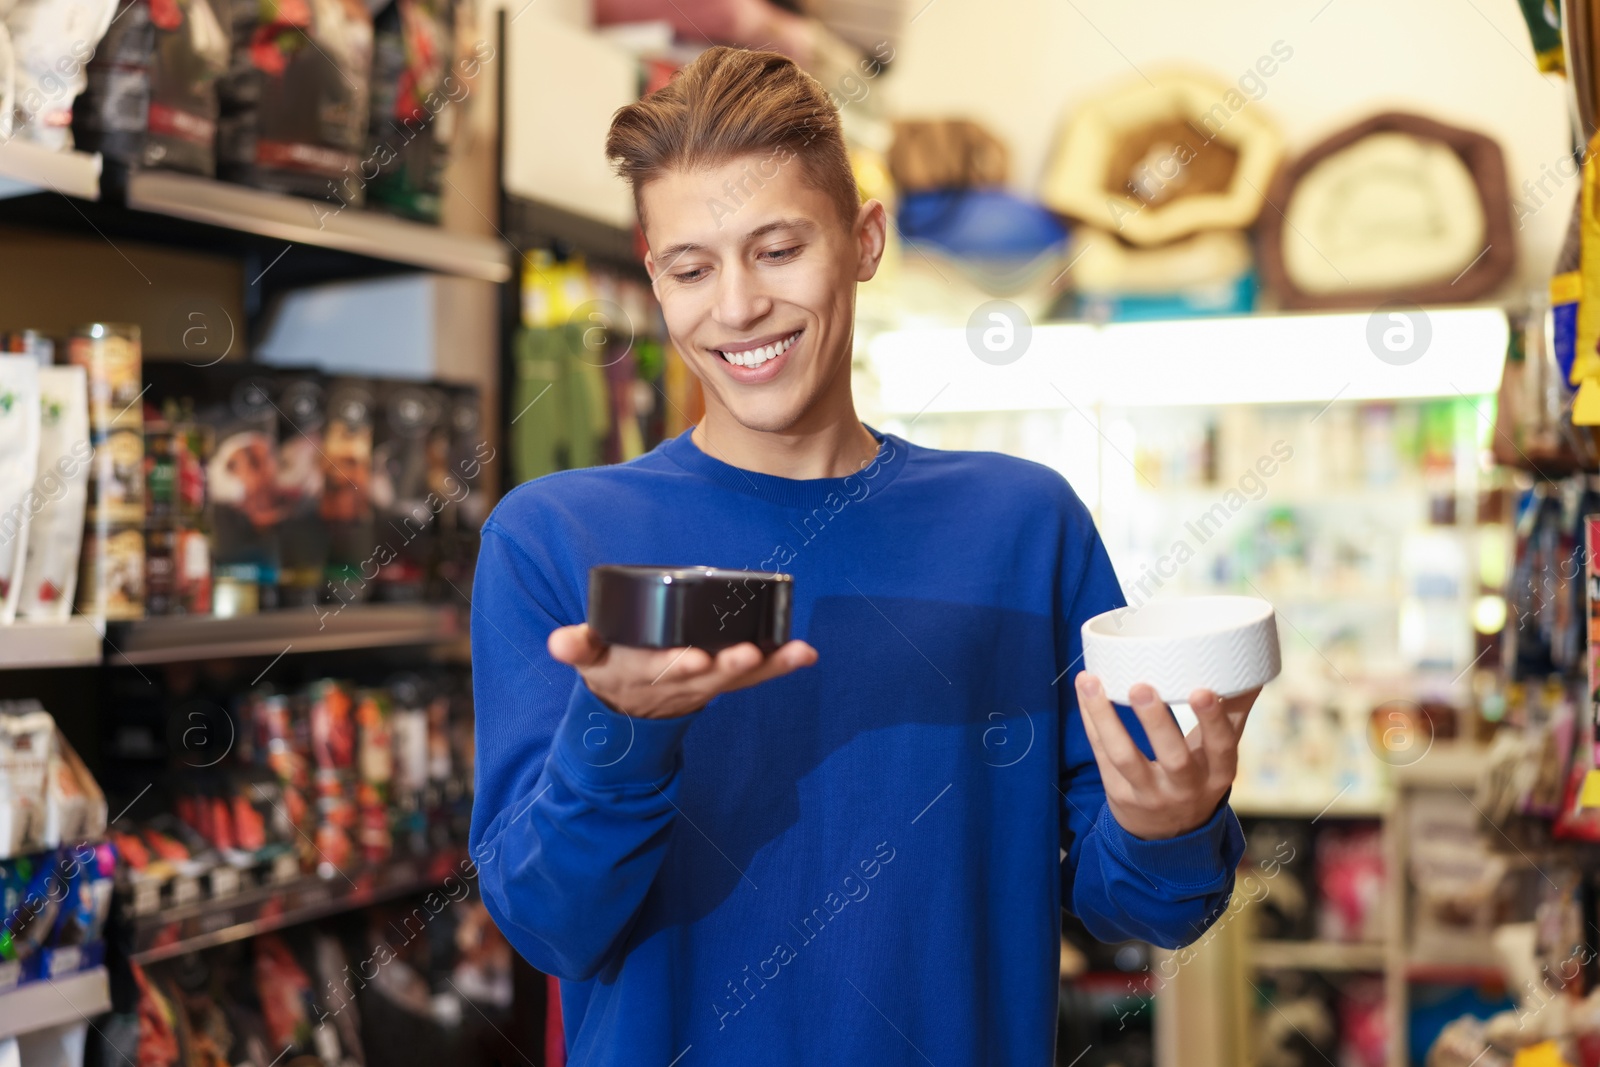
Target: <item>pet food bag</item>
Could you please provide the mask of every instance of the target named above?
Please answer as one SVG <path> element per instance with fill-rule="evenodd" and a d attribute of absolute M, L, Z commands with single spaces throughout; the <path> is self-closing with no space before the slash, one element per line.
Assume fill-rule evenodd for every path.
<path fill-rule="evenodd" d="M 88 486 L 91 456 L 87 375 L 80 366 L 52 366 L 39 368 L 40 414 L 40 440 L 38 474 L 34 492 L 38 505 L 32 520 L 24 567 L 19 614 L 28 619 L 61 621 L 70 615 L 77 584 L 79 560 L 88 499 Z"/>
<path fill-rule="evenodd" d="M 40 431 L 39 366 L 30 356 L 0 355 L 0 625 L 13 622 L 20 597 L 32 509 L 33 491 L 38 465 Z"/>

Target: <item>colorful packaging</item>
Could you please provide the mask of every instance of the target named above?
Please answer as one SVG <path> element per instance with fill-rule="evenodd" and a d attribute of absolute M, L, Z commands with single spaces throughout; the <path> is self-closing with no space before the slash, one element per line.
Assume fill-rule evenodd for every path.
<path fill-rule="evenodd" d="M 324 474 L 320 513 L 331 541 L 322 597 L 324 603 L 342 604 L 370 599 L 370 586 L 384 560 L 374 538 L 374 516 L 372 507 L 374 388 L 366 380 L 338 377 L 329 383 L 323 448 Z"/>
<path fill-rule="evenodd" d="M 33 512 L 27 549 L 19 612 L 23 617 L 36 620 L 64 620 L 70 615 L 77 585 L 79 556 L 87 507 L 89 473 L 92 456 L 89 434 L 87 375 L 80 366 L 40 367 L 40 443 L 38 475 L 29 507 Z"/>
<path fill-rule="evenodd" d="M 78 329 L 69 340 L 68 363 L 86 368 L 88 382 L 91 430 L 102 433 L 116 427 L 140 428 L 142 424 L 142 408 L 138 402 L 143 391 L 140 328 L 136 325 L 93 323 Z"/>
<path fill-rule="evenodd" d="M 1600 182 L 1600 132 L 1587 143 L 1582 167 L 1579 280 L 1576 288 L 1568 281 L 1552 287 L 1552 304 L 1558 309 L 1577 291 L 1576 337 L 1569 380 L 1578 390 L 1573 407 L 1572 421 L 1576 425 L 1600 425 L 1600 351 L 1595 347 L 1600 340 L 1600 213 L 1600 200 L 1596 197 Z"/>
<path fill-rule="evenodd" d="M 128 0 L 120 8 L 89 67 L 86 89 L 73 108 L 74 135 L 85 150 L 96 151 L 127 166 L 174 169 L 210 176 L 215 175 L 216 81 L 229 67 L 229 35 L 209 0 Z"/>
<path fill-rule="evenodd" d="M 214 393 L 203 414 L 216 445 L 206 465 L 207 515 L 213 571 L 213 604 L 218 614 L 245 614 L 275 605 L 281 550 L 278 525 L 284 515 L 279 497 L 277 415 L 272 398 L 272 379 L 249 368 L 218 367 L 208 369 L 215 377 Z"/>
<path fill-rule="evenodd" d="M 278 527 L 282 555 L 279 576 L 279 606 L 303 606 L 315 604 L 323 581 L 329 550 L 329 536 L 319 511 L 325 476 L 323 457 L 325 410 L 325 388 L 322 378 L 314 371 L 284 372 L 276 381 L 278 425 L 278 490 L 283 515 Z"/>
<path fill-rule="evenodd" d="M 84 534 L 81 570 L 77 600 L 79 612 L 114 620 L 131 620 L 144 618 L 144 532 L 134 526 L 89 527 Z"/>
<path fill-rule="evenodd" d="M 346 686 L 331 680 L 324 680 L 313 684 L 307 692 L 312 762 L 317 771 L 352 771 L 356 769 L 357 747 L 357 725 L 354 700 Z"/>
<path fill-rule="evenodd" d="M 369 143 L 377 174 L 366 184 L 367 203 L 402 216 L 429 222 L 439 221 L 441 187 L 451 141 L 461 119 L 457 112 L 466 100 L 466 88 L 458 75 L 447 78 L 453 57 L 454 3 L 449 0 L 395 0 L 375 15 Z"/>
<path fill-rule="evenodd" d="M 1316 844 L 1316 880 L 1318 895 L 1318 936 L 1324 940 L 1339 942 L 1374 943 L 1381 941 L 1383 934 L 1382 896 L 1386 879 L 1380 830 L 1373 826 L 1326 828 L 1318 836 Z"/>
<path fill-rule="evenodd" d="M 393 557 L 378 564 L 376 597 L 390 601 L 420 601 L 437 541 L 437 518 L 446 501 L 432 487 L 442 482 L 444 448 L 429 449 L 448 441 L 438 433 L 445 415 L 442 394 L 429 386 L 407 382 L 386 383 L 379 393 L 380 411 L 374 435 L 372 497 L 379 532 Z"/>
<path fill-rule="evenodd" d="M 1553 837 L 1600 842 L 1600 730 L 1596 729 L 1600 721 L 1600 516 L 1584 516 L 1583 537 L 1587 551 L 1585 557 L 1585 592 L 1587 699 L 1577 725 L 1578 742 L 1574 750 L 1561 810 L 1552 828 Z"/>
<path fill-rule="evenodd" d="M 313 1052 L 313 1020 L 320 1018 L 310 980 L 279 935 L 268 934 L 254 940 L 254 982 L 261 1009 L 268 1045 L 274 1049 L 296 1049 L 302 1052 Z"/>
<path fill-rule="evenodd" d="M 55 750 L 55 722 L 36 700 L 0 704 L 0 855 L 14 855 L 47 847 L 47 789 L 49 766 Z"/>
<path fill-rule="evenodd" d="M 12 623 L 21 595 L 32 509 L 30 502 L 37 474 L 40 439 L 39 367 L 31 357 L 18 355 L 0 355 L 0 624 Z"/>
<path fill-rule="evenodd" d="M 481 527 L 491 503 L 482 487 L 484 466 L 496 456 L 483 431 L 481 393 L 476 386 L 452 385 L 440 387 L 448 400 L 448 461 L 434 490 L 447 501 L 440 515 L 440 542 L 435 599 L 448 600 L 469 596 L 479 547 Z"/>
<path fill-rule="evenodd" d="M 310 0 L 306 3 L 265 5 L 235 3 L 233 35 L 238 59 L 219 86 L 222 108 L 217 144 L 219 174 L 227 179 L 275 191 L 334 201 L 325 211 L 330 213 L 363 203 L 362 166 L 368 166 L 366 149 L 372 45 L 372 17 L 360 0 Z"/>

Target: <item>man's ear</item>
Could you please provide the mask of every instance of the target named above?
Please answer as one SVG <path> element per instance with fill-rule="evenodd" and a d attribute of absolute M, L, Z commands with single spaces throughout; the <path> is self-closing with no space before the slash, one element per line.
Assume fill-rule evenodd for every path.
<path fill-rule="evenodd" d="M 653 286 L 656 279 L 656 270 L 654 261 L 651 252 L 647 250 L 643 259 L 644 268 Z"/>
<path fill-rule="evenodd" d="M 859 209 L 854 229 L 858 250 L 858 265 L 857 282 L 869 281 L 875 276 L 885 249 L 887 221 L 886 211 L 882 202 L 876 199 L 868 199 Z"/>

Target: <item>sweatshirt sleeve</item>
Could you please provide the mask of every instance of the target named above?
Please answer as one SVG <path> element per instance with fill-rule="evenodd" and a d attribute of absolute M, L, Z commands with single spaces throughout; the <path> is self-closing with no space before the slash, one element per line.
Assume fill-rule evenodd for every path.
<path fill-rule="evenodd" d="M 1225 798 L 1208 822 L 1177 838 L 1145 841 L 1124 831 L 1111 812 L 1078 704 L 1074 679 L 1083 669 L 1081 627 L 1088 619 L 1126 603 L 1103 543 L 1082 503 L 1072 498 L 1082 527 L 1066 543 L 1079 545 L 1078 558 L 1063 559 L 1064 583 L 1057 646 L 1060 662 L 1068 667 L 1057 682 L 1064 723 L 1059 787 L 1062 799 L 1062 903 L 1103 943 L 1138 939 L 1165 948 L 1179 948 L 1200 938 L 1227 906 L 1244 848 L 1243 833 Z M 1131 736 L 1148 759 L 1154 752 L 1132 708 L 1115 705 Z"/>
<path fill-rule="evenodd" d="M 568 980 L 588 980 L 620 955 L 626 934 L 660 868 L 676 809 L 682 738 L 692 717 L 642 720 L 613 711 L 594 696 L 574 669 L 551 658 L 545 645 L 552 629 L 582 620 L 582 605 L 573 593 L 560 594 L 554 561 L 530 538 L 525 545 L 492 518 L 485 525 L 473 591 L 471 631 L 476 739 L 475 793 L 469 843 L 486 909 L 513 946 L 535 968 Z"/>

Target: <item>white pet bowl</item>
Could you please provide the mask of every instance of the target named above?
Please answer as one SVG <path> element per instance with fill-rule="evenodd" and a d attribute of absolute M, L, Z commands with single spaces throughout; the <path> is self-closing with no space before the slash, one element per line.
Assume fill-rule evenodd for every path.
<path fill-rule="evenodd" d="M 1216 595 L 1165 599 L 1103 613 L 1088 620 L 1082 627 L 1085 669 L 1100 679 L 1111 701 L 1128 705 L 1130 687 L 1141 682 L 1151 685 L 1163 701 L 1186 703 L 1192 690 L 1205 687 L 1226 698 L 1265 684 L 1280 673 L 1281 663 L 1274 609 L 1270 603 L 1253 597 Z"/>

